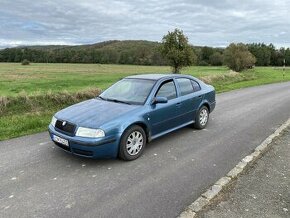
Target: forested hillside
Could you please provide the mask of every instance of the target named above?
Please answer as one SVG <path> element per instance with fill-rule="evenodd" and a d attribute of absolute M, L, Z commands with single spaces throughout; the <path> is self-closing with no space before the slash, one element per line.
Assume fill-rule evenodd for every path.
<path fill-rule="evenodd" d="M 147 65 L 167 65 L 166 60 L 161 56 L 159 48 L 160 43 L 156 42 L 137 40 L 116 41 L 109 41 L 88 45 L 70 46 L 62 45 L 40 46 L 31 46 L 11 48 L 0 50 L 0 62 L 20 62 L 27 58 L 30 62 L 43 63 L 89 63 L 112 64 L 124 64 Z M 284 58 L 286 61 L 286 65 L 290 66 L 290 48 L 285 49 L 283 48 L 277 49 L 272 44 L 268 45 L 259 43 L 260 44 L 248 44 L 249 51 L 255 56 L 257 61 L 256 66 L 282 66 L 284 63 Z M 216 48 L 205 46 L 193 46 L 192 48 L 196 56 L 195 64 L 202 66 L 212 65 L 213 66 L 218 66 L 223 64 L 223 48 Z"/>

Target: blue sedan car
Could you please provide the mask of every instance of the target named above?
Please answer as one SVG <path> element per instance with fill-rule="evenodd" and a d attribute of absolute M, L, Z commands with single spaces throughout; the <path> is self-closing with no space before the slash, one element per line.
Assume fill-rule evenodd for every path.
<path fill-rule="evenodd" d="M 178 129 L 191 124 L 198 129 L 202 129 L 206 127 L 209 119 L 209 114 L 215 109 L 215 92 L 214 88 L 191 76 L 170 74 L 147 74 L 126 77 L 111 86 L 100 95 L 93 99 L 89 100 L 73 105 L 58 112 L 54 115 L 49 126 L 49 131 L 52 141 L 61 148 L 73 154 L 86 157 L 97 158 L 114 158 L 119 157 L 125 160 L 133 160 L 141 156 L 147 143 L 152 140 Z"/>

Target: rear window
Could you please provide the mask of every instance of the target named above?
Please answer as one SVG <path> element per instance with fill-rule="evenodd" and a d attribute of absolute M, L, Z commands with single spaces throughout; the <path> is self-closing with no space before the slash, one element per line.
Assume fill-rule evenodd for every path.
<path fill-rule="evenodd" d="M 190 80 L 185 78 L 179 78 L 178 77 L 177 82 L 180 88 L 181 96 L 182 96 L 193 93 L 194 92 L 193 87 Z"/>
<path fill-rule="evenodd" d="M 200 86 L 196 81 L 192 80 L 191 80 L 193 88 L 194 88 L 194 91 L 198 91 L 201 90 Z"/>

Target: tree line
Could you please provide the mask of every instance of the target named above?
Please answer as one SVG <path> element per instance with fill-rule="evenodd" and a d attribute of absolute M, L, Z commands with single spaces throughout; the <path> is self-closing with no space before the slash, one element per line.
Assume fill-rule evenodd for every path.
<path fill-rule="evenodd" d="M 162 43 L 156 42 L 136 40 L 137 41 L 132 40 L 128 41 L 109 41 L 91 45 L 69 46 L 31 46 L 11 48 L 0 50 L 0 62 L 21 62 L 25 59 L 36 63 L 89 63 L 112 64 L 123 64 L 146 65 L 169 65 L 169 60 L 162 53 Z M 247 49 L 256 59 L 255 66 L 283 66 L 285 61 L 286 66 L 290 66 L 290 48 L 276 48 L 273 44 L 255 43 L 245 45 Z M 192 64 L 202 66 L 217 66 L 224 65 L 228 55 L 225 52 L 226 48 L 218 48 L 206 46 L 190 46 L 193 52 L 193 60 Z"/>

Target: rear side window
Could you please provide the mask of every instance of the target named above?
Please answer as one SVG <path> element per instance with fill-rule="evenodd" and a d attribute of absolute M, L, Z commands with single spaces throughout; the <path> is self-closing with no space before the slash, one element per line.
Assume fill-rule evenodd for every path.
<path fill-rule="evenodd" d="M 180 78 L 176 80 L 178 81 L 177 82 L 180 88 L 181 96 L 182 96 L 193 93 L 194 92 L 193 87 L 190 80 L 185 78 Z"/>
<path fill-rule="evenodd" d="M 193 88 L 194 88 L 194 91 L 198 91 L 201 90 L 200 86 L 196 81 L 192 80 L 191 80 Z"/>
<path fill-rule="evenodd" d="M 161 86 L 157 92 L 156 97 L 165 97 L 169 100 L 173 99 L 177 97 L 176 90 L 175 86 L 173 81 L 169 81 L 171 82 L 167 82 L 161 85 Z"/>

